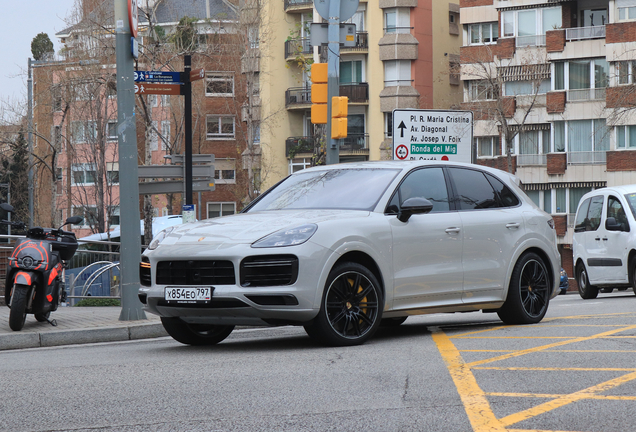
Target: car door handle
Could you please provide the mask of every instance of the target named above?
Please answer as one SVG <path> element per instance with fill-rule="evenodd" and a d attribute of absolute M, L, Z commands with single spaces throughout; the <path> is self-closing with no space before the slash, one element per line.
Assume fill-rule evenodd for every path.
<path fill-rule="evenodd" d="M 608 238 L 603 238 L 603 241 L 608 241 Z"/>
<path fill-rule="evenodd" d="M 515 229 L 520 227 L 520 223 L 508 223 L 507 225 L 506 223 L 506 228 L 511 229 Z"/>
<path fill-rule="evenodd" d="M 595 238 L 596 241 L 600 241 L 602 239 L 598 238 Z"/>
<path fill-rule="evenodd" d="M 451 227 L 449 228 L 448 228 L 444 231 L 448 234 L 458 234 L 460 232 L 460 228 L 456 227 Z"/>

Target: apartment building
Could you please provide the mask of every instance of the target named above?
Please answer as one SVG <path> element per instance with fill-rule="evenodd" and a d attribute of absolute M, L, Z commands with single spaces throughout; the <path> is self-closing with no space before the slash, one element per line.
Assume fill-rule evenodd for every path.
<path fill-rule="evenodd" d="M 459 20 L 459 4 L 446 0 L 360 0 L 358 10 L 347 22 L 356 24 L 356 43 L 354 47 L 340 47 L 340 96 L 348 96 L 348 138 L 341 140 L 339 162 L 388 159 L 392 156 L 392 111 L 397 108 L 413 109 L 458 107 L 462 100 L 462 90 L 458 72 L 460 46 L 462 42 Z M 311 23 L 327 23 L 314 9 L 312 0 L 267 0 L 260 3 L 261 10 L 258 31 L 260 105 L 259 109 L 261 178 L 264 190 L 289 174 L 315 164 L 315 144 L 320 135 L 318 128 L 311 123 L 311 92 L 310 63 L 327 61 L 326 47 L 311 47 L 310 42 Z"/>
<path fill-rule="evenodd" d="M 119 183 L 116 73 L 114 51 L 114 34 L 106 30 L 113 27 L 113 0 L 95 1 L 83 1 L 79 23 L 56 34 L 64 46 L 56 59 L 33 63 L 33 108 L 35 134 L 34 149 L 38 160 L 35 179 L 35 223 L 50 226 L 73 214 L 83 215 L 85 221 L 82 226 L 74 227 L 79 236 L 111 228 L 119 223 L 119 188 L 124 186 Z M 139 40 L 142 52 L 136 66 L 136 70 L 183 70 L 183 52 L 191 53 L 193 70 L 204 68 L 205 78 L 193 83 L 193 153 L 215 154 L 215 191 L 194 192 L 193 200 L 199 211 L 198 218 L 215 217 L 238 212 L 245 201 L 248 186 L 241 167 L 241 152 L 246 146 L 246 131 L 240 115 L 246 92 L 241 66 L 244 43 L 237 22 L 235 9 L 221 0 L 172 0 L 148 2 L 153 25 L 141 14 Z M 137 98 L 136 115 L 140 165 L 171 163 L 169 156 L 183 154 L 183 97 L 176 95 L 149 95 Z M 151 197 L 155 216 L 181 213 L 182 194 L 162 194 Z M 180 37 L 174 36 L 185 26 L 189 26 Z"/>
<path fill-rule="evenodd" d="M 633 96 L 636 51 L 636 0 L 587 0 L 573 1 L 547 0 L 461 0 L 460 11 L 463 39 L 460 56 L 465 108 L 476 110 L 474 137 L 479 163 L 513 171 L 521 180 L 527 193 L 539 207 L 552 214 L 555 222 L 563 266 L 570 277 L 574 277 L 571 247 L 575 212 L 581 196 L 588 191 L 606 186 L 636 183 L 636 121 Z"/>

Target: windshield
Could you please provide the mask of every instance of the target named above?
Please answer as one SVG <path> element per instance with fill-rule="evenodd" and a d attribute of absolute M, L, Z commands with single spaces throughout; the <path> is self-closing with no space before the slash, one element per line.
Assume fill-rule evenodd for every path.
<path fill-rule="evenodd" d="M 396 169 L 335 169 L 326 171 L 311 171 L 290 176 L 260 199 L 248 212 L 287 209 L 325 209 L 372 210 L 400 170 Z"/>

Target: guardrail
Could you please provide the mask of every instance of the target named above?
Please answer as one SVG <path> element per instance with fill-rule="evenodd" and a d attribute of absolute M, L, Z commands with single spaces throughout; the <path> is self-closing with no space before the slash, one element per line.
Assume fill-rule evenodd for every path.
<path fill-rule="evenodd" d="M 602 26 L 578 27 L 566 29 L 566 40 L 569 41 L 606 38 L 606 29 L 604 25 Z"/>
<path fill-rule="evenodd" d="M 568 164 L 606 164 L 606 151 L 584 151 L 578 152 L 574 151 L 568 153 L 567 158 Z"/>
<path fill-rule="evenodd" d="M 538 35 L 520 36 L 516 37 L 516 42 L 515 40 L 516 47 L 535 46 L 546 46 L 546 38 L 545 34 L 543 35 Z"/>
<path fill-rule="evenodd" d="M 572 89 L 567 91 L 567 102 L 576 101 L 599 100 L 606 100 L 606 88 L 591 88 L 589 89 Z"/>
<path fill-rule="evenodd" d="M 543 154 L 517 154 L 517 166 L 543 166 L 547 165 L 547 155 Z"/>

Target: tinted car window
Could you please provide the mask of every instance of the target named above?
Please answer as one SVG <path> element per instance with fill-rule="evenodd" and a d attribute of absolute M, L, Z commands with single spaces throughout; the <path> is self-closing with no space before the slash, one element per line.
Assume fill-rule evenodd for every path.
<path fill-rule="evenodd" d="M 589 198 L 583 201 L 579 207 L 575 222 L 575 232 L 579 232 L 586 231 L 586 221 L 588 221 L 587 216 L 591 199 Z"/>
<path fill-rule="evenodd" d="M 458 197 L 458 206 L 460 210 L 467 210 L 491 208 L 496 208 L 500 206 L 497 195 L 484 173 L 475 170 L 458 168 L 450 168 L 451 175 Z"/>
<path fill-rule="evenodd" d="M 620 224 L 622 231 L 629 231 L 629 223 L 626 216 L 624 209 L 618 198 L 613 196 L 609 196 L 608 200 L 607 217 L 611 217 L 615 218 L 616 222 Z"/>
<path fill-rule="evenodd" d="M 420 197 L 425 198 L 433 204 L 433 208 L 431 212 L 439 212 L 450 211 L 449 200 L 444 174 L 442 168 L 426 168 L 414 171 L 408 174 L 398 188 L 397 192 L 393 197 L 387 211 L 389 213 L 397 213 L 399 208 L 405 200 L 415 197 Z"/>
<path fill-rule="evenodd" d="M 603 196 L 597 196 L 591 198 L 590 207 L 589 207 L 586 225 L 586 231 L 596 231 L 600 225 L 601 218 L 603 205 Z"/>
<path fill-rule="evenodd" d="M 631 210 L 634 217 L 635 219 L 636 217 L 636 193 L 631 193 L 633 194 L 626 194 L 625 197 Z"/>
<path fill-rule="evenodd" d="M 335 169 L 326 171 L 311 171 L 292 175 L 277 185 L 249 208 L 247 212 L 288 209 L 333 209 L 372 210 L 400 170 L 390 169 Z"/>
<path fill-rule="evenodd" d="M 501 206 L 504 207 L 513 207 L 519 205 L 519 200 L 515 194 L 502 182 L 498 179 L 492 175 L 486 174 L 486 176 L 497 193 L 498 193 Z"/>

